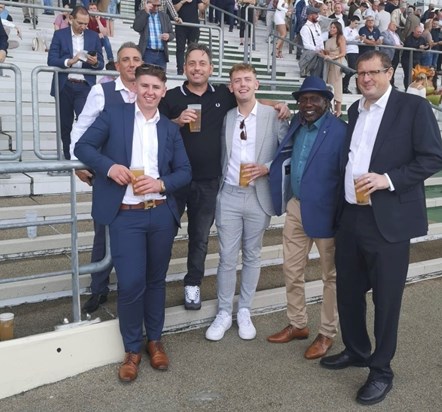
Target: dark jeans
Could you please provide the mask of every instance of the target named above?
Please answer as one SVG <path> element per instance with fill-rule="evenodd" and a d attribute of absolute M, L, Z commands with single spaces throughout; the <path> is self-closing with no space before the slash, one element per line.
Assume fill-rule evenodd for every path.
<path fill-rule="evenodd" d="M 248 12 L 247 21 L 253 24 L 254 20 L 254 9 L 251 7 L 248 8 Z M 244 37 L 246 23 L 242 21 L 240 21 L 240 30 L 239 37 L 242 38 Z M 246 19 L 246 6 L 242 6 L 240 9 L 240 18 L 245 19 Z M 251 35 L 251 30 L 249 28 L 249 39 Z"/>
<path fill-rule="evenodd" d="M 188 27 L 177 25 L 175 26 L 176 44 L 176 49 L 177 71 L 178 74 L 183 74 L 184 58 L 186 43 L 189 45 L 191 43 L 198 42 L 200 33 L 199 27 Z"/>
<path fill-rule="evenodd" d="M 86 83 L 74 83 L 67 80 L 60 92 L 60 115 L 61 137 L 63 148 L 63 152 L 65 159 L 70 160 L 70 143 L 71 141 L 70 136 L 74 119 L 74 115 L 77 119 L 84 106 L 91 87 Z"/>
<path fill-rule="evenodd" d="M 393 57 L 392 62 L 392 66 L 394 70 L 394 73 L 395 73 L 396 70 L 400 60 L 400 51 L 398 50 L 396 50 Z M 393 75 L 390 82 L 392 86 L 395 86 L 394 81 L 394 74 Z"/>
<path fill-rule="evenodd" d="M 216 179 L 193 181 L 188 185 L 174 193 L 180 215 L 184 213 L 185 206 L 187 205 L 188 227 L 188 246 L 187 273 L 184 279 L 184 286 L 191 286 L 200 285 L 204 276 L 205 262 L 207 252 L 208 238 L 210 233 L 210 229 L 214 221 L 216 201 L 217 194 L 219 189 L 219 178 Z"/>
<path fill-rule="evenodd" d="M 147 64 L 153 64 L 162 67 L 166 72 L 167 68 L 167 64 L 165 52 L 161 50 L 158 50 L 146 49 L 143 55 L 143 61 Z"/>
<path fill-rule="evenodd" d="M 348 67 L 354 69 L 356 69 L 356 62 L 359 55 L 358 53 L 349 53 L 345 56 L 347 57 Z M 348 90 L 350 80 L 353 75 L 354 74 L 346 74 L 344 78 L 343 79 L 343 89 L 344 91 Z"/>
<path fill-rule="evenodd" d="M 91 262 L 99 262 L 104 258 L 105 254 L 105 226 L 97 223 L 94 220 L 94 231 L 95 233 L 93 243 L 93 247 L 91 257 Z M 109 291 L 108 287 L 109 283 L 109 276 L 113 266 L 112 264 L 110 267 L 104 270 L 97 272 L 91 274 L 91 283 L 90 287 L 93 294 L 107 295 Z"/>

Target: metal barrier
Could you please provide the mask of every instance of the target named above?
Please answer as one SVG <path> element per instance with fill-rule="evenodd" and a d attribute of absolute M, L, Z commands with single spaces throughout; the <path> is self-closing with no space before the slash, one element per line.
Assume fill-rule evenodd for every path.
<path fill-rule="evenodd" d="M 13 152 L 13 153 L 9 154 L 0 153 L 0 160 L 21 160 L 23 145 L 22 134 L 23 136 L 22 127 L 22 76 L 21 71 L 16 65 L 4 63 L 0 63 L 0 70 L 9 70 L 14 72 L 15 78 L 15 116 L 16 138 L 16 149 L 14 153 L 11 141 L 9 143 L 9 150 Z"/>
<path fill-rule="evenodd" d="M 67 219 L 50 219 L 43 221 L 16 223 L 6 223 L 0 222 L 0 229 L 8 229 L 32 226 L 40 226 L 67 223 L 71 225 L 71 270 L 62 271 L 0 280 L 0 285 L 13 282 L 46 278 L 68 274 L 72 274 L 72 314 L 74 323 L 81 322 L 80 297 L 79 276 L 102 270 L 110 266 L 111 262 L 110 247 L 108 229 L 106 227 L 106 251 L 104 259 L 102 261 L 79 266 L 78 249 L 77 213 L 76 190 L 76 182 L 75 169 L 84 169 L 85 165 L 78 161 L 61 161 L 57 160 L 56 162 L 22 162 L 8 163 L 0 162 L 0 173 L 24 173 L 28 172 L 63 171 L 71 171 L 70 177 L 71 199 L 70 204 L 71 216 Z"/>

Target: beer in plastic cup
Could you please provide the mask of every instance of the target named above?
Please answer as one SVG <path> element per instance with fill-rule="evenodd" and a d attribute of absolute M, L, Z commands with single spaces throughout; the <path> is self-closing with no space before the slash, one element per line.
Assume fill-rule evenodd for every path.
<path fill-rule="evenodd" d="M 370 196 L 365 194 L 365 192 L 358 192 L 355 187 L 355 192 L 357 204 L 361 205 L 365 205 L 369 204 L 369 202 Z M 354 177 L 354 187 L 355 185 L 356 187 L 357 179 L 360 177 L 358 176 L 359 177 Z"/>
<path fill-rule="evenodd" d="M 14 314 L 12 313 L 3 313 L 1 314 L 0 315 L 0 341 L 4 341 L 8 340 L 13 339 L 14 333 Z"/>
<path fill-rule="evenodd" d="M 239 187 L 247 187 L 249 184 L 250 177 L 249 173 L 244 170 L 245 166 L 247 166 L 247 163 L 241 163 L 240 166 Z"/>
<path fill-rule="evenodd" d="M 189 123 L 189 126 L 190 132 L 200 132 L 201 130 L 201 114 L 202 108 L 201 104 L 188 104 L 188 109 L 196 110 L 197 118 L 196 120 Z"/>
<path fill-rule="evenodd" d="M 136 180 L 137 177 L 145 175 L 144 174 L 144 166 L 138 166 L 134 167 L 131 167 L 130 170 L 133 176 L 132 183 L 132 185 L 135 184 Z M 134 190 L 133 188 L 133 194 L 136 196 L 143 195 L 140 193 L 136 192 L 135 188 Z"/>

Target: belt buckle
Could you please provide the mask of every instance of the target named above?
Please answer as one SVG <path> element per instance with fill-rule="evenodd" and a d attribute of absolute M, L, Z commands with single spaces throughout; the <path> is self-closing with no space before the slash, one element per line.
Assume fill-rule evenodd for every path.
<path fill-rule="evenodd" d="M 148 200 L 143 202 L 144 204 L 144 209 L 148 209 L 155 208 L 156 206 L 155 200 Z"/>

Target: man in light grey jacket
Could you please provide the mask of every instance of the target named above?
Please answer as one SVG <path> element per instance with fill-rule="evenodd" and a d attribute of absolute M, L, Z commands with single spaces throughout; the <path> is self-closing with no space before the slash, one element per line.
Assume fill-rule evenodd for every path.
<path fill-rule="evenodd" d="M 217 199 L 215 220 L 218 232 L 220 260 L 217 275 L 218 313 L 205 335 L 208 340 L 219 341 L 232 324 L 233 301 L 236 282 L 236 269 L 240 247 L 242 251 L 242 266 L 237 318 L 240 338 L 247 340 L 254 339 L 256 335 L 256 330 L 250 318 L 250 309 L 260 274 L 260 261 L 263 235 L 270 222 L 270 218 L 274 213 L 268 179 L 269 168 L 280 142 L 286 134 L 288 127 L 287 121 L 278 120 L 278 114 L 272 107 L 262 105 L 256 101 L 255 92 L 259 86 L 253 66 L 246 64 L 235 64 L 230 71 L 230 89 L 235 95 L 238 107 L 230 110 L 225 117 L 221 138 L 221 151 L 222 179 Z"/>

